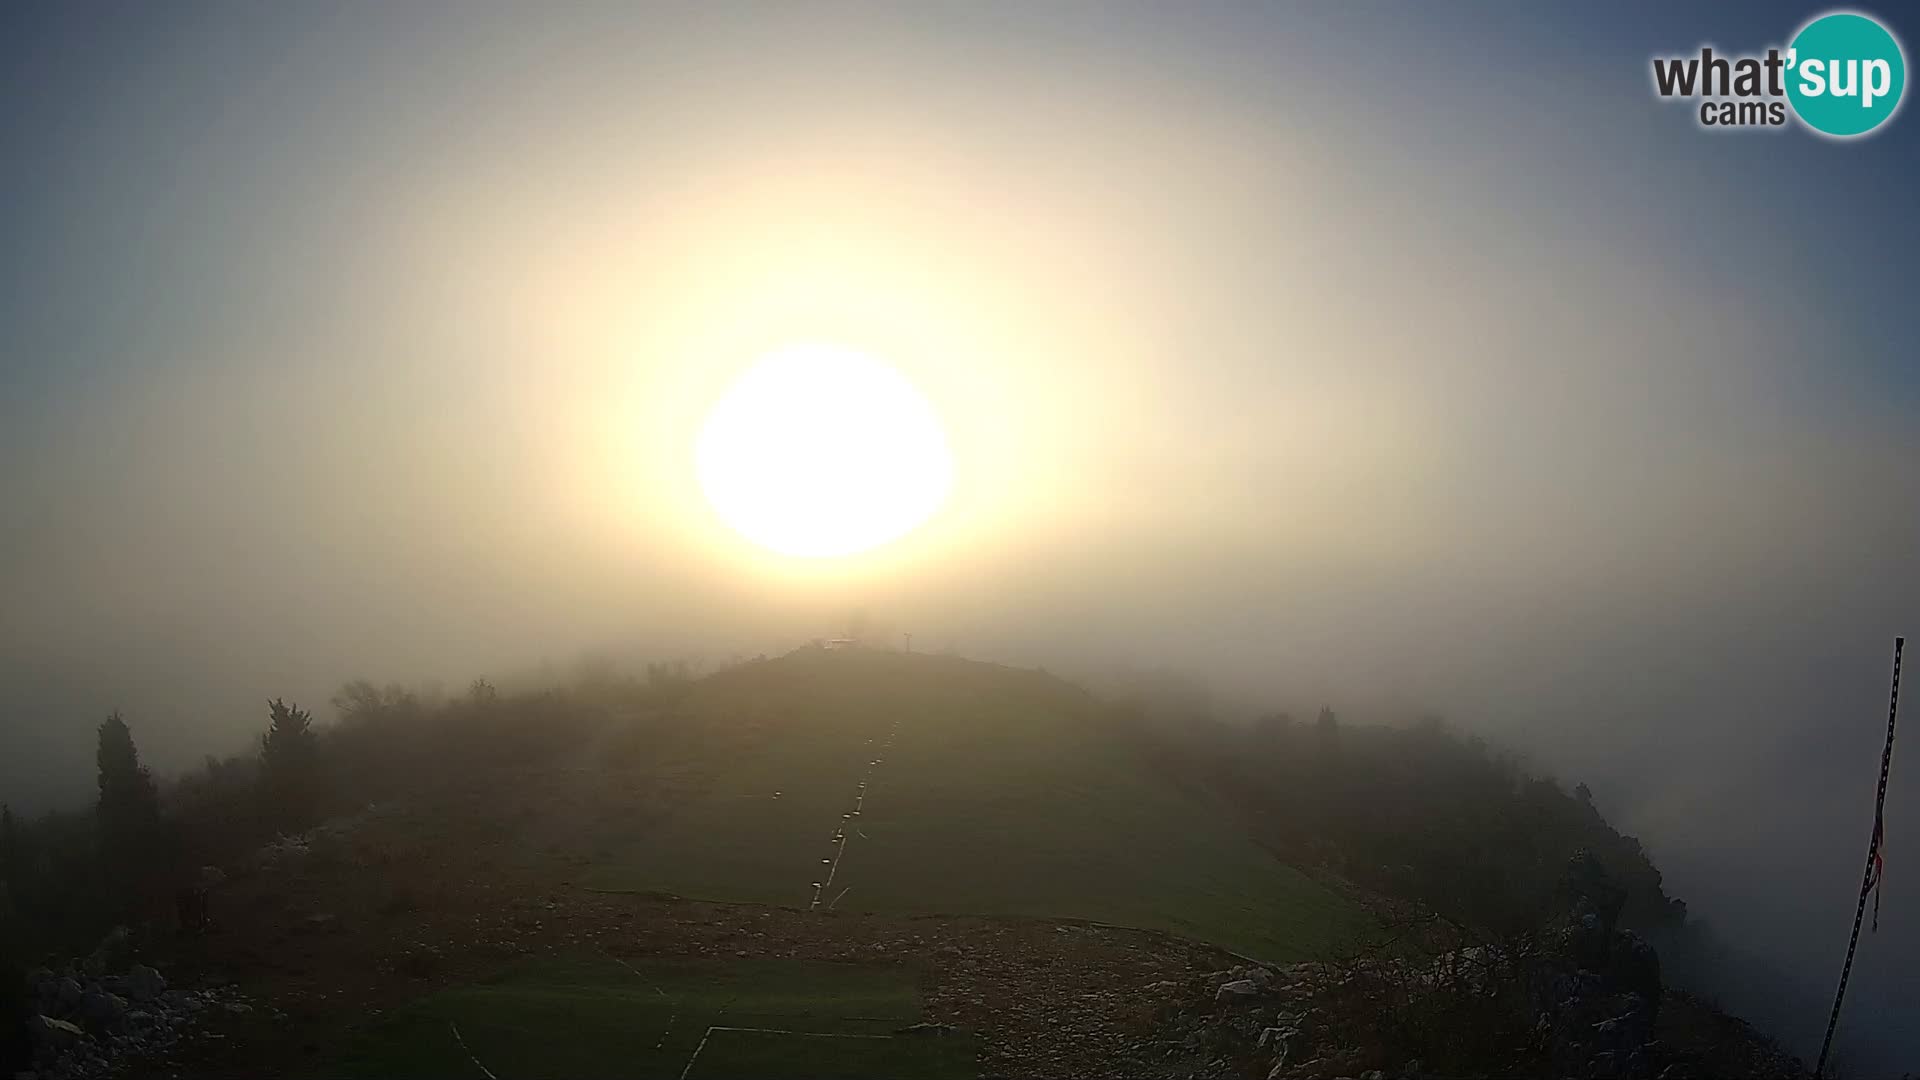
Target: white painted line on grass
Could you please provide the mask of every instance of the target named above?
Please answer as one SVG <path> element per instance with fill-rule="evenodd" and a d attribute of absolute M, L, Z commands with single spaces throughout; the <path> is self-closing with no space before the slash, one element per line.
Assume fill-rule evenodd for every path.
<path fill-rule="evenodd" d="M 663 990 L 649 980 L 638 969 L 619 957 L 601 950 L 603 954 L 633 974 L 669 1003 L 669 1017 L 667 1023 L 653 1049 L 657 1051 L 661 1049 L 671 1033 L 677 1014 L 674 999 L 665 994 Z"/>
<path fill-rule="evenodd" d="M 498 1080 L 498 1077 L 476 1058 L 468 1047 L 453 1021 L 449 1021 L 449 1029 L 454 1038 L 471 1062 L 487 1080 Z"/>
<path fill-rule="evenodd" d="M 709 1026 L 680 1075 L 680 1080 L 686 1080 L 699 1056 L 710 1038 L 714 1028 Z"/>
<path fill-rule="evenodd" d="M 830 1033 L 812 1032 L 784 1029 L 771 1029 L 755 1027 L 713 1026 L 708 1031 L 740 1032 L 778 1034 L 806 1037 L 887 1040 L 895 1038 L 893 1034 Z"/>
<path fill-rule="evenodd" d="M 816 1038 L 830 1038 L 872 1040 L 890 1040 L 896 1037 L 890 1034 L 824 1033 L 782 1029 L 714 1025 L 707 1028 L 701 1040 L 680 1075 L 680 1080 L 686 1080 L 713 1033 L 718 1032 L 764 1033 Z"/>

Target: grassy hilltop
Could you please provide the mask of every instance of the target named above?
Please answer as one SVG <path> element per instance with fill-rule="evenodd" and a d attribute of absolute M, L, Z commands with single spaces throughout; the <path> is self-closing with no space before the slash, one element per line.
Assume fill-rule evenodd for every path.
<path fill-rule="evenodd" d="M 1102 721 L 1103 711 L 1083 692 L 1043 674 L 937 656 L 808 650 L 720 674 L 696 684 L 679 704 L 689 736 L 657 763 L 659 778 L 679 791 L 649 828 L 604 839 L 586 881 L 601 888 L 662 891 L 701 898 L 807 906 L 831 869 L 821 903 L 842 910 L 1077 918 L 1165 930 L 1264 958 L 1299 960 L 1341 943 L 1365 925 L 1357 907 L 1262 848 L 1222 806 L 1160 774 L 1139 745 Z"/>
<path fill-rule="evenodd" d="M 583 886 L 600 894 L 657 894 L 794 909 L 826 927 L 873 914 L 1016 917 L 1089 920 L 1162 931 L 1277 961 L 1323 955 L 1352 940 L 1368 923 L 1357 906 L 1260 847 L 1222 805 L 1165 777 L 1146 750 L 1085 692 L 1044 674 L 944 657 L 880 652 L 806 650 L 695 680 L 667 701 L 612 720 L 540 784 L 508 784 L 489 807 L 467 802 L 464 838 L 529 880 Z M 325 1067 L 336 1075 L 464 1076 L 480 1061 L 499 1075 L 559 1075 L 939 1077 L 973 1075 L 978 1047 L 970 1036 L 918 1039 L 891 1035 L 921 1019 L 925 956 L 910 948 L 866 962 L 818 963 L 733 949 L 691 960 L 625 962 L 575 943 L 414 1001 L 357 1034 Z"/>

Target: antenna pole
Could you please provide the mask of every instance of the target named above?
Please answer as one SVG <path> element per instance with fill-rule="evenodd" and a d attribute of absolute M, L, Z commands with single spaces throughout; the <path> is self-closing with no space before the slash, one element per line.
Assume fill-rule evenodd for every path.
<path fill-rule="evenodd" d="M 1896 636 L 1886 740 L 1882 758 L 1875 806 L 1874 825 L 1865 864 L 1863 879 L 1844 963 L 1815 1072 L 1816 1078 L 1824 1076 L 1826 1064 L 1835 1032 L 1856 951 L 1868 895 L 1877 886 L 1882 836 L 1882 817 L 1896 725 L 1900 670 L 1904 638 Z"/>

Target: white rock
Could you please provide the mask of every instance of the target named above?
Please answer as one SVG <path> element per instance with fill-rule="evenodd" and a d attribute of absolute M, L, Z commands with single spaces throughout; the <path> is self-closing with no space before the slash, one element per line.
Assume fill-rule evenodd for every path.
<path fill-rule="evenodd" d="M 86 1037 L 84 1031 L 76 1025 L 62 1020 L 41 1015 L 36 1017 L 31 1025 L 35 1036 L 57 1045 L 81 1041 Z"/>
<path fill-rule="evenodd" d="M 1216 1001 L 1224 1000 L 1231 997 L 1249 997 L 1256 996 L 1259 992 L 1259 988 L 1253 981 L 1246 979 L 1237 979 L 1223 984 L 1216 990 Z"/>

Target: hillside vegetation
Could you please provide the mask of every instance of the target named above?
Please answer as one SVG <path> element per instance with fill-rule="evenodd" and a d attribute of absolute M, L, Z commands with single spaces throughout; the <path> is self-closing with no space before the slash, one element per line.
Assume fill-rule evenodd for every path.
<path fill-rule="evenodd" d="M 1245 726 L 1133 708 L 1123 722 L 1160 768 L 1236 808 L 1246 829 L 1295 864 L 1321 866 L 1374 893 L 1416 903 L 1465 924 L 1512 932 L 1533 928 L 1565 906 L 1561 880 L 1571 857 L 1583 851 L 1595 859 L 1621 893 L 1623 926 L 1670 932 L 1686 923 L 1686 905 L 1665 893 L 1662 875 L 1636 837 L 1622 835 L 1600 815 L 1584 783 L 1568 791 L 1554 778 L 1530 773 L 1516 757 L 1431 717 L 1409 726 L 1345 725 L 1327 708 L 1310 724 L 1274 713 Z"/>
<path fill-rule="evenodd" d="M 0 835 L 0 940 L 9 1066 L 49 1053 L 22 1034 L 72 979 L 99 1008 L 79 1047 L 133 1046 L 109 992 L 128 978 L 81 956 L 115 922 L 132 927 L 131 948 L 184 970 L 239 976 L 287 1007 L 308 1045 L 335 1047 L 294 1071 L 458 1075 L 480 1058 L 551 1076 L 757 1068 L 846 1033 L 833 1068 L 847 1075 L 960 1075 L 973 1068 L 1076 1074 L 1124 1060 L 1157 1072 L 1207 1063 L 1209 1021 L 1171 1043 L 1159 1041 L 1183 994 L 1235 960 L 1208 947 L 1278 965 L 1389 950 L 1415 961 L 1468 941 L 1530 941 L 1567 912 L 1569 862 L 1594 868 L 1582 894 L 1607 925 L 1685 933 L 1685 914 L 1638 843 L 1609 827 L 1589 799 L 1434 721 L 1402 729 L 1271 717 L 1241 726 L 1139 700 L 1105 701 L 1046 673 L 929 655 L 810 648 L 693 678 L 681 666 L 655 666 L 641 679 L 591 672 L 566 687 L 502 693 L 484 680 L 447 701 L 359 682 L 341 690 L 333 723 L 279 700 L 265 710 L 261 748 L 158 784 L 138 762 L 137 719 L 102 724 L 101 803 L 93 812 L 6 823 Z M 196 1072 L 280 1070 L 277 1028 L 241 1025 L 225 1058 L 216 1042 Z M 960 1035 L 928 1047 L 892 1042 L 898 1023 L 921 1015 L 917 990 Z M 768 988 L 809 980 L 814 1000 L 749 1001 L 741 979 Z M 1406 1057 L 1442 1028 L 1417 1017 L 1391 1031 Z M 1045 1033 L 1070 1019 L 1100 1036 L 1057 1046 Z M 693 1028 L 765 1028 L 722 1035 L 707 1059 Z M 42 963 L 37 997 L 19 999 L 20 973 Z M 1489 1047 L 1524 1020 L 1488 1017 Z M 1036 1002 L 1008 998 L 1050 980 L 1057 996 Z M 1226 1033 L 1216 1051 L 1269 1054 Z M 1156 933 L 1100 938 L 1100 923 Z M 567 1051 L 527 1057 L 542 1037 Z M 384 1002 L 366 1015 L 341 1000 Z M 765 1023 L 726 1021 L 757 1009 Z"/>

